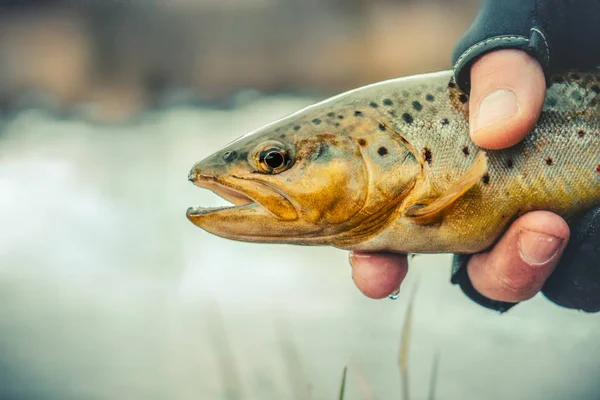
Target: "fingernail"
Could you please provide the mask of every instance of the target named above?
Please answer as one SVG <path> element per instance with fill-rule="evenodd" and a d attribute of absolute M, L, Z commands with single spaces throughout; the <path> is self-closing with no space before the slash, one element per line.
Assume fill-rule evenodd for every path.
<path fill-rule="evenodd" d="M 513 91 L 506 89 L 500 89 L 490 94 L 480 103 L 478 113 L 473 125 L 472 130 L 475 131 L 490 125 L 498 121 L 515 115 L 519 109 L 516 95 Z"/>
<path fill-rule="evenodd" d="M 518 245 L 521 258 L 530 265 L 539 265 L 546 264 L 556 256 L 563 243 L 564 239 L 528 230 L 523 230 L 520 232 Z"/>

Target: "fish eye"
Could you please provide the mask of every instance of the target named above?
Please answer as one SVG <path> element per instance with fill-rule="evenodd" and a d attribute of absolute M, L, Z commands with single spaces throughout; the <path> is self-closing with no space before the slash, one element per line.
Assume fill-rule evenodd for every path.
<path fill-rule="evenodd" d="M 260 152 L 259 163 L 263 172 L 272 173 L 278 173 L 283 171 L 287 166 L 289 162 L 289 156 L 287 151 L 280 149 L 274 148 L 270 148 Z"/>
<path fill-rule="evenodd" d="M 253 155 L 252 159 L 259 172 L 267 174 L 278 174 L 288 169 L 293 163 L 293 150 L 279 141 L 269 140 L 258 145 L 252 152 Z"/>
<path fill-rule="evenodd" d="M 279 168 L 283 165 L 285 161 L 284 156 L 281 152 L 275 151 L 270 151 L 266 156 L 264 160 L 264 161 L 270 168 L 275 169 Z"/>

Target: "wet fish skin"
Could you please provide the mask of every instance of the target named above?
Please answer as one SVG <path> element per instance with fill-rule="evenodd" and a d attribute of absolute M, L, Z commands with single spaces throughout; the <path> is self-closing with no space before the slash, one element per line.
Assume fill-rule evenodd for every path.
<path fill-rule="evenodd" d="M 193 166 L 190 176 L 197 185 L 208 188 L 241 205 L 223 210 L 188 209 L 187 217 L 197 226 L 225 238 L 255 242 L 330 245 L 351 250 L 421 253 L 474 253 L 489 247 L 517 216 L 533 210 L 553 211 L 569 220 L 600 204 L 600 75 L 593 73 L 570 73 L 554 76 L 548 88 L 543 112 L 535 128 L 521 143 L 505 150 L 483 151 L 470 140 L 468 125 L 468 96 L 457 89 L 450 70 L 381 82 L 353 90 L 314 105 L 252 132 Z M 285 158 L 285 165 L 274 171 L 265 171 L 263 156 L 272 149 L 276 161 Z"/>

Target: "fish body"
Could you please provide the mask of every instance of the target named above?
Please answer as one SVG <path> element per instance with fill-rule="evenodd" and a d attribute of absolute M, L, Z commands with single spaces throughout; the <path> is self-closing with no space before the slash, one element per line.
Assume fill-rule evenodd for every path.
<path fill-rule="evenodd" d="M 521 143 L 503 150 L 482 150 L 470 140 L 468 122 L 468 96 L 457 88 L 450 70 L 381 82 L 352 90 L 309 107 L 249 133 L 194 166 L 189 177 L 196 185 L 210 189 L 237 206 L 219 209 L 190 208 L 186 216 L 199 227 L 225 238 L 254 242 L 331 245 L 344 249 L 412 253 L 476 253 L 492 245 L 517 217 L 531 210 L 550 210 L 569 220 L 600 203 L 600 75 L 595 73 L 568 73 L 552 77 L 541 116 L 533 130 Z"/>

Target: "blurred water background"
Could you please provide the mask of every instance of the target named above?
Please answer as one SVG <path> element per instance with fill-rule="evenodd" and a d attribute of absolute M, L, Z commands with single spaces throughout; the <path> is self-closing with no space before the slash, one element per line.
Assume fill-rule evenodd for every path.
<path fill-rule="evenodd" d="M 436 354 L 440 354 L 436 392 L 437 399 L 600 399 L 600 317 L 561 309 L 539 296 L 501 316 L 474 305 L 449 283 L 449 256 L 416 256 L 399 300 L 372 301 L 362 296 L 352 284 L 346 252 L 328 248 L 241 244 L 211 236 L 189 223 L 184 216 L 187 206 L 224 204 L 217 197 L 186 182 L 191 165 L 245 132 L 340 91 L 387 78 L 448 68 L 452 45 L 472 20 L 478 5 L 475 0 L 144 0 L 0 0 L 0 345 L 0 399 L 336 399 L 343 368 L 348 367 L 346 399 L 398 399 L 401 393 L 398 365 L 399 343 L 409 297 L 416 288 L 409 355 L 411 399 L 426 399 Z"/>

